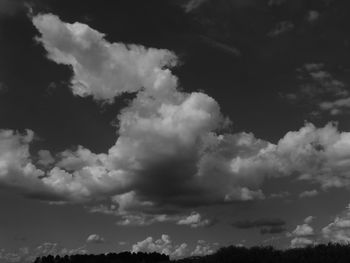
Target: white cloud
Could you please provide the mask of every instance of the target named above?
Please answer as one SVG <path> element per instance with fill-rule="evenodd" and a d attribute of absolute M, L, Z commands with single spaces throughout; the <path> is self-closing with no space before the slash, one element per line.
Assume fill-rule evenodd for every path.
<path fill-rule="evenodd" d="M 100 243 L 104 243 L 105 241 L 105 239 L 101 236 L 97 234 L 93 234 L 89 235 L 86 241 L 88 243 L 94 243 L 96 244 Z"/>
<path fill-rule="evenodd" d="M 154 240 L 153 237 L 149 237 L 144 240 L 140 241 L 133 245 L 132 244 L 132 248 L 131 252 L 135 253 L 140 252 L 155 252 L 163 254 L 168 255 L 173 258 L 183 257 L 186 253 L 187 248 L 187 244 L 183 243 L 179 245 L 174 245 L 169 235 L 163 234 L 160 239 Z"/>
<path fill-rule="evenodd" d="M 207 95 L 199 92 L 185 93 L 176 90 L 178 81 L 165 66 L 173 66 L 176 60 L 175 55 L 166 50 L 148 49 L 139 46 L 116 43 L 112 44 L 104 40 L 104 35 L 81 23 L 69 24 L 61 21 L 55 15 L 41 15 L 34 18 L 33 22 L 41 34 L 39 39 L 46 49 L 51 60 L 72 66 L 74 73 L 72 88 L 75 94 L 81 96 L 92 95 L 95 99 L 111 101 L 114 97 L 126 92 L 138 92 L 136 98 L 119 115 L 119 138 L 107 154 L 95 154 L 81 146 L 75 151 L 65 151 L 58 155 L 59 159 L 53 169 L 49 171 L 43 181 L 57 192 L 73 200 L 85 200 L 100 195 L 122 195 L 128 192 L 138 193 L 132 200 L 146 209 L 146 205 L 157 206 L 159 201 L 175 206 L 190 202 L 194 204 L 242 200 L 263 199 L 263 193 L 255 184 L 255 178 L 235 178 L 235 173 L 230 166 L 231 160 L 220 155 L 221 147 L 236 146 L 245 151 L 253 151 L 249 147 L 264 143 L 247 134 L 217 136 L 214 131 L 221 128 L 227 123 L 220 112 L 219 106 L 215 100 Z M 222 165 L 222 174 L 214 177 L 204 161 L 209 158 L 213 165 Z M 169 186 L 168 192 L 163 189 L 164 181 Z M 236 149 L 232 149 L 230 155 L 237 154 Z M 138 200 L 139 196 L 143 196 L 143 201 Z M 169 171 L 164 175 L 164 169 Z"/>
<path fill-rule="evenodd" d="M 306 236 L 310 236 L 314 235 L 314 231 L 312 227 L 310 225 L 306 224 L 301 224 L 303 225 L 298 225 L 294 231 L 291 233 L 293 234 L 300 237 L 300 236 L 304 237 Z"/>
<path fill-rule="evenodd" d="M 315 217 L 313 216 L 309 216 L 305 218 L 304 221 L 305 224 L 310 224 L 314 221 Z"/>
<path fill-rule="evenodd" d="M 310 245 L 316 244 L 313 238 L 315 234 L 313 227 L 309 225 L 313 222 L 314 218 L 313 216 L 309 216 L 304 219 L 304 224 L 300 225 L 296 225 L 298 226 L 291 232 L 293 233 L 288 233 L 287 236 L 290 236 L 294 238 L 291 241 L 291 247 L 293 248 L 300 247 L 304 247 Z"/>
<path fill-rule="evenodd" d="M 211 244 L 203 240 L 198 240 L 197 244 L 193 251 L 191 252 L 191 256 L 204 256 L 209 255 L 215 253 L 218 248 L 218 244 L 217 243 Z"/>
<path fill-rule="evenodd" d="M 119 225 L 148 224 L 152 222 L 188 222 L 196 216 L 185 219 L 183 211 L 201 205 L 211 205 L 226 202 L 258 200 L 266 198 L 261 188 L 266 177 L 275 177 L 297 175 L 300 179 L 318 182 L 325 188 L 350 186 L 350 133 L 338 131 L 334 124 L 329 124 L 320 129 L 307 122 L 299 131 L 289 132 L 276 144 L 258 139 L 251 133 L 217 134 L 217 130 L 223 130 L 228 122 L 222 115 L 218 104 L 212 97 L 200 92 L 187 93 L 177 90 L 177 80 L 167 67 L 174 65 L 176 58 L 172 52 L 117 43 L 113 44 L 104 39 L 104 35 L 83 24 L 67 24 L 54 15 L 39 15 L 32 20 L 41 34 L 39 38 L 53 61 L 71 66 L 74 74 L 72 82 L 73 92 L 79 96 L 92 95 L 95 99 L 110 101 L 115 97 L 125 92 L 137 92 L 135 98 L 119 113 L 118 139 L 107 153 L 96 154 L 80 145 L 74 150 L 67 150 L 53 155 L 47 151 L 40 151 L 37 162 L 30 157 L 29 148 L 34 136 L 31 130 L 22 135 L 11 131 L 1 131 L 0 136 L 0 184 L 16 187 L 39 198 L 57 201 L 78 202 L 98 201 L 112 203 L 96 207 L 95 212 L 103 212 L 120 216 Z M 327 77 L 319 72 L 320 65 L 307 65 L 317 79 Z M 169 211 L 176 212 L 174 216 L 169 216 Z"/>
<path fill-rule="evenodd" d="M 294 248 L 298 248 L 308 246 L 314 245 L 315 243 L 314 241 L 308 238 L 302 237 L 296 237 L 291 240 L 291 247 Z"/>
<path fill-rule="evenodd" d="M 209 220 L 207 219 L 202 219 L 201 215 L 199 213 L 195 212 L 194 212 L 190 215 L 182 219 L 177 222 L 178 225 L 187 225 L 193 228 L 209 226 L 213 223 Z"/>
<path fill-rule="evenodd" d="M 147 49 L 142 46 L 132 45 L 127 45 L 119 43 L 111 44 L 104 39 L 105 34 L 99 32 L 82 23 L 76 23 L 72 24 L 64 23 L 55 15 L 47 14 L 45 15 L 39 15 L 33 18 L 33 23 L 42 35 L 38 39 L 44 46 L 48 53 L 48 57 L 57 63 L 71 66 L 74 72 L 74 76 L 72 80 L 72 87 L 74 94 L 84 97 L 91 96 L 98 100 L 106 100 L 111 102 L 115 96 L 117 96 L 124 92 L 135 92 L 144 88 L 152 90 L 155 92 L 165 92 L 176 87 L 176 79 L 167 69 L 163 69 L 164 66 L 172 66 L 176 63 L 174 54 L 167 50 L 151 49 Z"/>
<path fill-rule="evenodd" d="M 336 217 L 333 222 L 328 225 L 322 229 L 322 234 L 325 239 L 331 242 L 333 242 L 347 244 L 350 242 L 350 206 L 348 206 L 345 211 L 342 212 L 342 214 Z"/>

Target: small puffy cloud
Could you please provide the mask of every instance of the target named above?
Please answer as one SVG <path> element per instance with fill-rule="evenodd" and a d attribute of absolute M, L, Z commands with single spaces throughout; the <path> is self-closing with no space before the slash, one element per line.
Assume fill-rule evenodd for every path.
<path fill-rule="evenodd" d="M 294 25 L 291 21 L 282 21 L 278 23 L 275 26 L 268 34 L 269 37 L 276 37 L 280 35 L 288 32 L 294 29 L 295 26 Z"/>
<path fill-rule="evenodd" d="M 320 13 L 318 11 L 314 10 L 310 10 L 308 13 L 307 17 L 307 21 L 311 23 L 312 23 L 316 22 L 319 18 L 320 17 Z"/>
<path fill-rule="evenodd" d="M 305 224 L 309 224 L 313 222 L 315 218 L 314 216 L 309 216 L 305 218 L 304 221 Z"/>
<path fill-rule="evenodd" d="M 218 248 L 218 244 L 216 243 L 212 244 L 203 240 L 198 240 L 198 241 L 194 249 L 191 253 L 191 256 L 204 256 L 212 254 L 216 252 Z"/>
<path fill-rule="evenodd" d="M 282 96 L 292 103 L 297 103 L 303 106 L 308 105 L 311 109 L 311 114 L 316 115 L 316 116 L 322 113 L 327 113 L 333 115 L 337 115 L 348 111 L 349 105 L 349 92 L 346 84 L 334 76 L 326 66 L 324 63 L 307 63 L 297 69 L 297 77 L 300 83 L 298 92 L 285 94 Z"/>
<path fill-rule="evenodd" d="M 321 110 L 327 111 L 332 115 L 338 115 L 344 112 L 344 110 L 348 110 L 350 107 L 350 97 L 345 97 L 347 98 L 343 98 L 332 101 L 325 101 L 320 103 L 319 106 Z"/>
<path fill-rule="evenodd" d="M 303 247 L 315 244 L 315 241 L 312 239 L 315 234 L 313 227 L 311 226 L 310 225 L 314 219 L 314 217 L 313 216 L 309 216 L 304 219 L 304 224 L 299 225 L 290 233 L 287 235 L 294 237 L 291 241 L 291 247 L 294 248 L 299 247 Z"/>
<path fill-rule="evenodd" d="M 92 243 L 97 244 L 104 243 L 105 241 L 105 239 L 101 236 L 97 234 L 92 234 L 90 235 L 89 235 L 86 241 L 88 243 Z"/>
<path fill-rule="evenodd" d="M 350 206 L 348 206 L 345 211 L 342 212 L 341 215 L 337 216 L 332 223 L 331 223 L 322 229 L 322 234 L 324 239 L 330 242 L 334 242 L 338 243 L 347 244 L 350 242 Z"/>
<path fill-rule="evenodd" d="M 189 0 L 184 6 L 184 8 L 186 12 L 190 12 L 195 10 L 199 7 L 205 2 L 209 0 Z"/>
<path fill-rule="evenodd" d="M 160 239 L 154 240 L 153 237 L 149 237 L 144 240 L 140 241 L 133 245 L 132 244 L 132 248 L 131 252 L 135 253 L 140 252 L 155 252 L 163 254 L 168 255 L 173 258 L 177 258 L 182 257 L 186 254 L 187 248 L 187 244 L 185 243 L 178 245 L 173 244 L 172 240 L 171 239 L 169 235 L 163 234 Z"/>
<path fill-rule="evenodd" d="M 313 245 L 316 243 L 312 240 L 304 237 L 296 237 L 291 240 L 291 247 L 294 248 L 300 248 Z"/>
<path fill-rule="evenodd" d="M 319 193 L 318 191 L 314 189 L 315 190 L 308 190 L 300 193 L 299 196 L 301 198 L 314 197 L 318 195 Z"/>
<path fill-rule="evenodd" d="M 303 225 L 298 225 L 294 231 L 293 230 L 292 234 L 299 237 L 301 236 L 303 237 L 307 236 L 311 236 L 314 235 L 314 231 L 312 227 L 310 225 L 306 224 L 301 224 Z"/>
<path fill-rule="evenodd" d="M 208 219 L 202 219 L 201 215 L 199 213 L 195 212 L 192 213 L 192 214 L 187 217 L 182 219 L 177 222 L 178 225 L 187 225 L 193 228 L 203 227 L 207 226 L 212 225 L 212 221 L 211 221 Z"/>

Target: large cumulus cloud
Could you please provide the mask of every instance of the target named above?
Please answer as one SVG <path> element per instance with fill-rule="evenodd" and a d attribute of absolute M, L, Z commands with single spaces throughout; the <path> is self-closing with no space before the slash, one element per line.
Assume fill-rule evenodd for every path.
<path fill-rule="evenodd" d="M 163 215 L 180 209 L 240 200 L 245 201 L 266 198 L 260 186 L 266 177 L 297 175 L 300 179 L 317 181 L 323 188 L 349 186 L 350 133 L 338 131 L 336 125 L 330 124 L 320 129 L 308 123 L 298 131 L 288 133 L 276 144 L 259 139 L 250 133 L 220 134 L 229 122 L 221 113 L 218 103 L 211 97 L 201 92 L 187 93 L 179 90 L 177 79 L 169 69 L 176 64 L 176 56 L 169 51 L 108 42 L 101 33 L 84 24 L 78 23 L 71 24 L 63 22 L 56 16 L 48 14 L 35 16 L 32 21 L 40 34 L 37 39 L 46 49 L 48 58 L 57 63 L 70 66 L 74 72 L 70 86 L 76 96 L 92 96 L 95 100 L 110 103 L 118 96 L 124 93 L 135 93 L 135 98 L 118 115 L 117 139 L 107 153 L 94 153 L 80 145 L 76 150 L 68 150 L 58 153 L 51 153 L 43 149 L 33 159 L 29 151 L 30 144 L 34 136 L 32 132 L 23 135 L 10 131 L 2 131 L 0 139 L 0 181 L 2 185 L 13 186 L 45 198 L 73 202 L 108 200 L 118 215 L 127 216 L 128 212 L 135 212 L 163 217 Z M 140 214 L 132 214 L 133 218 L 140 218 Z"/>

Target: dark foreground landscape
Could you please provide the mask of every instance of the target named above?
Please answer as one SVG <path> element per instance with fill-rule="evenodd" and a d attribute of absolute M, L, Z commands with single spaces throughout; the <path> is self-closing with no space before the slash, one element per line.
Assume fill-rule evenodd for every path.
<path fill-rule="evenodd" d="M 123 252 L 118 254 L 114 253 L 94 255 L 53 256 L 51 255 L 35 259 L 35 263 L 121 263 L 156 263 L 160 262 L 189 263 L 195 262 L 198 263 L 212 263 L 216 262 L 225 263 L 253 263 L 257 262 L 266 263 L 327 263 L 343 263 L 350 262 L 350 245 L 331 244 L 325 245 L 312 246 L 304 248 L 296 248 L 285 250 L 278 250 L 271 247 L 256 247 L 248 248 L 232 246 L 219 249 L 215 254 L 198 257 L 192 257 L 176 260 L 170 260 L 169 256 L 157 253 L 139 253 Z"/>

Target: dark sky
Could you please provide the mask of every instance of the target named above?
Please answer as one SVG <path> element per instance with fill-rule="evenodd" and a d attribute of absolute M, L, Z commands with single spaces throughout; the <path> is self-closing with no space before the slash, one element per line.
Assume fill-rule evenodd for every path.
<path fill-rule="evenodd" d="M 126 250 L 137 251 L 159 251 L 176 257 L 207 254 L 224 245 L 273 245 L 280 248 L 294 247 L 323 242 L 346 242 L 350 241 L 349 212 L 350 166 L 350 89 L 350 3 L 344 0 L 76 0 L 0 0 L 0 262 L 24 262 L 42 254 L 95 253 Z"/>

